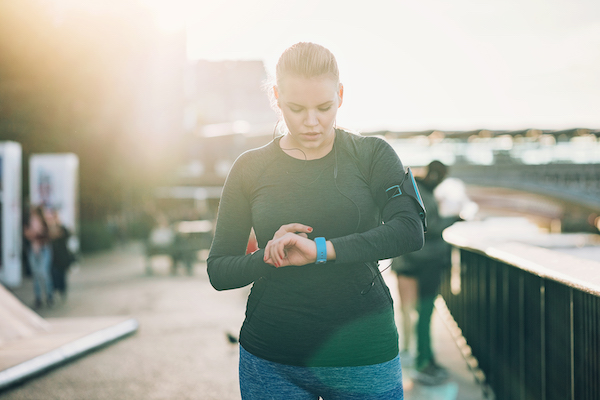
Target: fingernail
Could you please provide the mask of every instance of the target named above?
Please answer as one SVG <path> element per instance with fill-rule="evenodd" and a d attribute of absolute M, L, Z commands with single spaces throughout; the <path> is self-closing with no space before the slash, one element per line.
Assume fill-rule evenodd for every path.
<path fill-rule="evenodd" d="M 308 230 L 310 232 L 314 231 L 313 230 L 313 228 L 309 227 Z"/>

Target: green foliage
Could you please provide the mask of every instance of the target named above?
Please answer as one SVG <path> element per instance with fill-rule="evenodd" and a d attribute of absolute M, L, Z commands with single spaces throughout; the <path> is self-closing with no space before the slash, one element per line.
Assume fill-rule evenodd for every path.
<path fill-rule="evenodd" d="M 80 248 L 83 253 L 87 253 L 110 249 L 114 243 L 114 239 L 106 223 L 101 221 L 81 221 L 80 228 Z"/>

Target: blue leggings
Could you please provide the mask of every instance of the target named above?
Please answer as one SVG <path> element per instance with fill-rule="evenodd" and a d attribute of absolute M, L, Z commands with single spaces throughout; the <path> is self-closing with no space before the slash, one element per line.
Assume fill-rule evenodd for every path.
<path fill-rule="evenodd" d="M 45 243 L 37 253 L 32 249 L 29 250 L 28 259 L 32 275 L 34 286 L 34 292 L 36 301 L 42 301 L 42 293 L 45 292 L 46 297 L 50 300 L 53 296 L 54 288 L 52 278 L 52 249 L 50 245 L 46 244 Z"/>
<path fill-rule="evenodd" d="M 324 400 L 403 400 L 402 374 L 399 356 L 388 362 L 373 365 L 353 367 L 303 367 L 286 365 L 264 360 L 249 353 L 240 346 L 240 352 L 239 375 L 242 400 L 316 400 L 320 397 Z"/>

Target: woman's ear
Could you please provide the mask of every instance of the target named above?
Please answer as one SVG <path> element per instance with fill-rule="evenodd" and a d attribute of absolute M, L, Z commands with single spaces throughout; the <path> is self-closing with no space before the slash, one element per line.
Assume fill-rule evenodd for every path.
<path fill-rule="evenodd" d="M 341 82 L 339 85 L 338 97 L 339 95 L 339 101 L 338 108 L 342 105 L 343 101 L 343 97 L 344 91 L 343 85 Z"/>
<path fill-rule="evenodd" d="M 275 84 L 272 88 L 273 92 L 274 100 L 275 98 L 276 105 L 280 110 L 281 106 L 280 108 L 279 97 L 279 93 L 278 89 L 276 85 Z"/>

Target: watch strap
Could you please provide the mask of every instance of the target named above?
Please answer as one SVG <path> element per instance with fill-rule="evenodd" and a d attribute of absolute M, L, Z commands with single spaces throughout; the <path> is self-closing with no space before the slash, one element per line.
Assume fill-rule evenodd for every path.
<path fill-rule="evenodd" d="M 316 244 L 317 250 L 316 264 L 320 264 L 328 262 L 327 261 L 327 252 L 326 241 L 324 237 L 318 237 L 313 240 Z"/>

